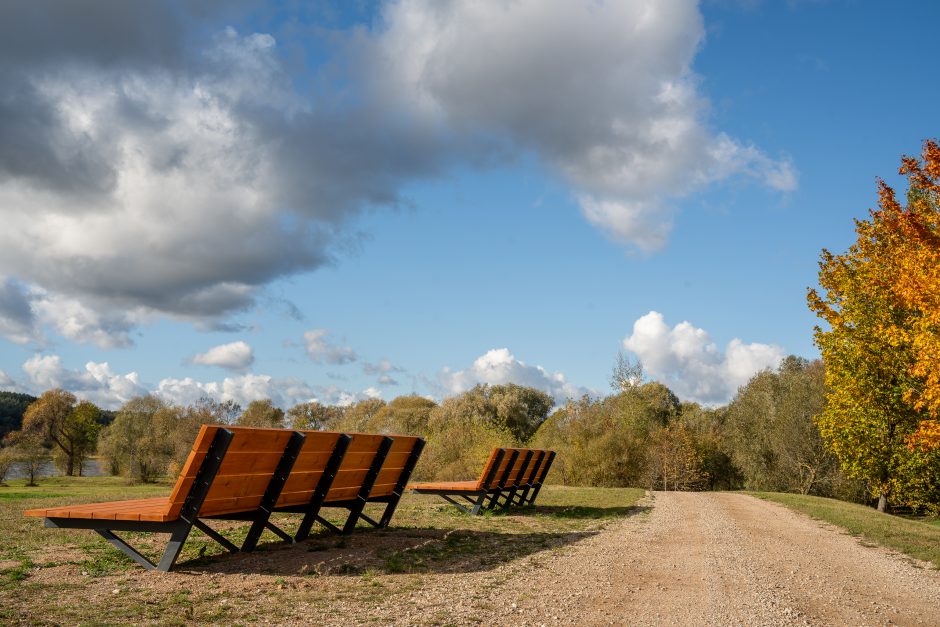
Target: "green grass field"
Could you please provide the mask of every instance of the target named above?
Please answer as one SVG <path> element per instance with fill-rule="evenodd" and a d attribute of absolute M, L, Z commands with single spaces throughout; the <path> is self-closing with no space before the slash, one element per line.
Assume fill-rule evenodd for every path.
<path fill-rule="evenodd" d="M 405 495 L 389 530 L 361 530 L 347 537 L 319 534 L 293 547 L 266 533 L 256 553 L 232 555 L 194 529 L 173 574 L 146 572 L 90 530 L 43 529 L 41 519 L 22 517 L 23 510 L 47 505 L 151 497 L 170 493 L 171 483 L 129 486 L 120 478 L 47 478 L 37 487 L 25 487 L 20 479 L 0 488 L 0 623 L 57 624 L 117 624 L 126 622 L 251 624 L 263 618 L 277 622 L 296 622 L 298 607 L 321 611 L 346 604 L 391 604 L 425 585 L 460 574 L 487 571 L 516 558 L 543 551 L 557 550 L 591 536 L 614 520 L 645 511 L 637 503 L 644 491 L 635 489 L 545 487 L 536 506 L 471 518 L 431 496 Z M 158 557 L 168 536 L 130 533 L 123 535 L 152 559 Z M 247 531 L 247 523 L 213 522 L 213 526 L 238 545 Z M 278 516 L 285 529 L 292 530 L 300 519 Z M 333 521 L 343 519 L 339 511 Z"/>
<path fill-rule="evenodd" d="M 935 568 L 940 569 L 940 520 L 917 521 L 882 513 L 866 506 L 825 498 L 791 494 L 752 492 L 754 496 L 779 503 L 813 518 L 827 522 L 842 528 L 866 542 L 894 549 L 916 559 L 931 562 Z"/>

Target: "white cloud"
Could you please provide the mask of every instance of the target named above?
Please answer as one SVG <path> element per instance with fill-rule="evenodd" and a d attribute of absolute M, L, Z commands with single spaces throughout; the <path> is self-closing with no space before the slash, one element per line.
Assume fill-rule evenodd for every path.
<path fill-rule="evenodd" d="M 384 98 L 419 113 L 432 123 L 509 142 L 520 151 L 532 151 L 571 185 L 587 219 L 614 239 L 649 252 L 665 245 L 673 202 L 711 182 L 739 174 L 752 177 L 777 190 L 790 191 L 796 187 L 796 173 L 789 161 L 775 161 L 755 147 L 710 130 L 705 121 L 708 102 L 699 94 L 691 63 L 704 41 L 703 19 L 694 0 L 622 0 L 615 2 L 545 2 L 538 0 L 479 3 L 441 3 L 434 0 L 404 0 L 385 5 L 383 30 L 376 38 L 368 66 Z"/>
<path fill-rule="evenodd" d="M 357 361 L 357 356 L 354 350 L 347 346 L 336 345 L 328 339 L 329 332 L 325 329 L 315 329 L 304 332 L 304 343 L 307 354 L 315 363 L 325 363 L 335 365 L 341 365 Z"/>
<path fill-rule="evenodd" d="M 253 363 L 254 359 L 253 351 L 250 345 L 243 341 L 238 341 L 216 346 L 203 353 L 192 356 L 191 363 L 210 366 L 216 366 L 235 371 L 244 371 Z"/>
<path fill-rule="evenodd" d="M 780 346 L 757 343 L 747 344 L 736 338 L 729 342 L 724 352 L 720 351 L 707 332 L 685 321 L 670 328 L 660 313 L 652 311 L 634 322 L 632 334 L 624 339 L 623 346 L 634 353 L 642 362 L 647 373 L 673 390 L 680 398 L 710 405 L 727 403 L 735 392 L 760 370 L 776 367 L 786 354 Z"/>
<path fill-rule="evenodd" d="M 190 404 L 203 397 L 208 397 L 218 401 L 234 401 L 244 407 L 254 400 L 270 399 L 277 405 L 286 408 L 298 403 L 315 399 L 315 392 L 302 381 L 295 379 L 276 379 L 268 375 L 246 374 L 226 378 L 220 381 L 201 382 L 188 377 L 183 379 L 167 378 L 160 381 L 154 393 L 168 402 L 184 405 Z"/>
<path fill-rule="evenodd" d="M 162 316 L 212 327 L 253 306 L 264 287 L 279 278 L 315 269 L 330 261 L 347 238 L 347 222 L 366 208 L 399 205 L 404 187 L 457 167 L 502 164 L 531 154 L 568 184 L 587 220 L 614 240 L 649 252 L 666 245 L 676 202 L 711 182 L 742 174 L 786 193 L 798 185 L 794 165 L 711 128 L 692 65 L 704 39 L 703 20 L 695 0 L 452 2 L 400 0 L 386 3 L 374 27 L 324 35 L 332 74 L 315 67 L 310 75 L 293 75 L 285 58 L 294 42 L 279 42 L 268 33 L 240 33 L 219 25 L 229 14 L 209 10 L 184 18 L 161 4 L 126 3 L 103 18 L 94 7 L 41 13 L 29 3 L 0 4 L 0 75 L 6 96 L 0 103 L 0 200 L 5 228 L 0 229 L 0 273 L 9 279 L 0 288 L 0 334 L 16 342 L 40 341 L 43 324 L 72 340 L 108 347 L 130 345 L 133 328 Z M 355 357 L 351 350 L 333 356 L 344 364 Z"/>
<path fill-rule="evenodd" d="M 37 355 L 23 363 L 23 369 L 29 380 L 32 391 L 37 394 L 52 388 L 61 388 L 73 393 L 79 398 L 91 401 L 104 408 L 113 409 L 133 397 L 147 394 L 147 389 L 142 385 L 136 372 L 125 374 L 115 374 L 107 362 L 98 363 L 91 361 L 87 362 L 84 371 L 66 369 L 62 364 L 60 355 Z"/>
<path fill-rule="evenodd" d="M 519 360 L 506 348 L 490 350 L 475 360 L 471 366 L 463 370 L 455 371 L 445 367 L 438 375 L 439 385 L 445 395 L 455 395 L 465 392 L 478 384 L 486 384 L 495 385 L 511 383 L 535 388 L 547 393 L 555 399 L 556 404 L 562 404 L 568 398 L 578 398 L 585 394 L 590 393 L 588 389 L 571 384 L 561 372 L 551 373 L 540 366 L 531 366 Z"/>

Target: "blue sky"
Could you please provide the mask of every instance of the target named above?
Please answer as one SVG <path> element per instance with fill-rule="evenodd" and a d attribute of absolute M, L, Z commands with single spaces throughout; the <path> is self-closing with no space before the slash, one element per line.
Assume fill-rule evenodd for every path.
<path fill-rule="evenodd" d="M 936 135 L 938 90 L 929 49 L 940 11 L 933 3 L 807 2 L 541 2 L 443 3 L 403 0 L 383 3 L 219 3 L 199 12 L 179 3 L 76 2 L 68 12 L 55 3 L 9 2 L 0 9 L 0 263 L 0 389 L 37 393 L 57 385 L 112 408 L 134 395 L 151 392 L 184 404 L 204 395 L 241 402 L 269 396 L 284 407 L 313 398 L 329 404 L 418 393 L 439 399 L 481 382 L 533 384 L 557 397 L 604 392 L 619 350 L 642 360 L 649 376 L 666 382 L 683 399 L 722 404 L 753 374 L 789 354 L 817 357 L 805 298 L 822 246 L 840 252 L 853 241 L 852 222 L 874 204 L 877 176 L 896 184 L 899 159 Z"/>

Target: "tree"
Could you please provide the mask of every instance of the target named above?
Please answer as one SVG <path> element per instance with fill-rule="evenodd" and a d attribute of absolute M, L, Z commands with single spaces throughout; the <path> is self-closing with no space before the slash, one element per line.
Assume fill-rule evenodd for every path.
<path fill-rule="evenodd" d="M 75 395 L 60 389 L 53 389 L 44 393 L 28 407 L 24 415 L 22 430 L 36 434 L 43 439 L 51 442 L 61 453 L 65 474 L 70 476 L 80 470 L 82 461 L 94 447 L 94 443 L 98 432 L 98 410 L 93 404 L 85 402 L 77 409 Z"/>
<path fill-rule="evenodd" d="M 32 395 L 4 391 L 0 391 L 0 441 L 6 436 L 6 434 L 13 431 L 17 431 L 21 428 L 23 415 L 30 404 L 38 399 Z"/>
<path fill-rule="evenodd" d="M 368 425 L 368 431 L 382 433 L 427 436 L 429 432 L 430 413 L 438 406 L 435 402 L 417 395 L 410 395 L 397 397 L 385 405 L 376 412 Z"/>
<path fill-rule="evenodd" d="M 49 451 L 44 445 L 42 434 L 34 431 L 24 429 L 19 431 L 9 433 L 3 441 L 12 453 L 13 461 L 19 464 L 26 474 L 27 486 L 36 486 L 39 473 L 49 457 Z"/>
<path fill-rule="evenodd" d="M 251 401 L 248 406 L 238 419 L 236 423 L 238 426 L 280 428 L 284 428 L 284 411 L 277 407 L 275 407 L 270 399 L 264 399 Z"/>
<path fill-rule="evenodd" d="M 310 430 L 322 430 L 339 421 L 345 412 L 344 408 L 340 407 L 324 405 L 316 401 L 312 401 L 292 406 L 287 413 L 287 419 L 293 429 Z"/>
<path fill-rule="evenodd" d="M 429 412 L 427 444 L 415 472 L 416 479 L 454 480 L 465 479 L 477 474 L 494 447 L 505 447 L 513 444 L 513 435 L 504 427 L 500 427 L 493 419 L 494 410 L 485 403 L 481 396 L 469 392 L 447 399 Z"/>
<path fill-rule="evenodd" d="M 927 416 L 909 401 L 922 395 L 923 383 L 914 373 L 917 353 L 910 337 L 917 311 L 899 301 L 894 287 L 901 281 L 902 268 L 896 256 L 904 237 L 894 226 L 903 213 L 890 188 L 879 181 L 879 210 L 870 211 L 870 220 L 856 220 L 857 241 L 843 255 L 835 255 L 824 249 L 821 256 L 819 278 L 822 294 L 813 288 L 808 291 L 808 305 L 830 328 L 815 327 L 815 339 L 826 365 L 827 405 L 817 419 L 820 432 L 848 475 L 866 480 L 879 499 L 878 510 L 885 511 L 891 493 L 898 487 L 899 475 L 907 460 L 906 440 Z"/>
<path fill-rule="evenodd" d="M 12 447 L 0 447 L 0 486 L 6 486 L 5 480 L 12 467 L 16 460 L 16 458 Z"/>
<path fill-rule="evenodd" d="M 476 386 L 495 408 L 496 422 L 500 427 L 508 429 L 518 443 L 527 443 L 538 428 L 547 417 L 554 404 L 553 396 L 533 388 L 509 383 L 504 385 L 482 386 Z"/>
<path fill-rule="evenodd" d="M 652 435 L 648 453 L 645 477 L 647 485 L 650 489 L 681 491 L 698 490 L 703 489 L 707 484 L 707 477 L 702 470 L 703 457 L 697 447 L 692 433 L 688 426 L 681 421 L 676 421 L 668 425 L 657 429 Z"/>
<path fill-rule="evenodd" d="M 723 430 L 726 443 L 735 464 L 743 473 L 746 487 L 750 489 L 830 495 L 834 486 L 839 483 L 838 461 L 827 448 L 814 421 L 814 417 L 822 412 L 826 402 L 825 369 L 821 361 L 809 361 L 792 355 L 783 360 L 776 371 L 768 370 L 757 373 L 738 392 L 727 408 Z"/>
<path fill-rule="evenodd" d="M 165 473 L 176 451 L 174 432 L 179 424 L 180 408 L 170 406 L 154 396 L 143 396 L 130 399 L 120 408 L 114 421 L 107 427 L 100 440 L 99 449 L 120 474 L 150 483 Z"/>
<path fill-rule="evenodd" d="M 901 339 L 910 342 L 913 348 L 914 360 L 911 373 L 922 380 L 922 387 L 908 390 L 908 399 L 914 402 L 915 408 L 926 410 L 929 414 L 914 436 L 923 450 L 940 448 L 940 325 L 940 144 L 929 140 L 924 143 L 921 160 L 914 157 L 903 157 L 899 173 L 907 175 L 909 183 L 906 207 L 902 208 L 895 197 L 894 191 L 882 181 L 881 188 L 882 203 L 885 207 L 886 228 L 893 231 L 896 239 L 894 258 L 898 268 L 892 288 L 901 306 L 911 311 L 913 320 L 907 336 Z"/>
<path fill-rule="evenodd" d="M 609 486 L 634 486 L 642 484 L 651 434 L 663 425 L 664 400 L 672 394 L 662 384 L 652 384 L 644 393 L 638 387 L 604 399 L 593 399 L 586 396 L 576 400 L 568 400 L 564 407 L 554 412 L 540 427 L 533 437 L 533 446 L 555 449 L 558 453 L 550 474 L 556 481 L 571 485 Z"/>
<path fill-rule="evenodd" d="M 634 361 L 628 358 L 621 352 L 620 352 L 613 370 L 610 382 L 612 389 L 616 392 L 625 392 L 637 387 L 641 384 L 644 376 L 642 363 L 638 360 Z"/>
<path fill-rule="evenodd" d="M 206 396 L 187 406 L 186 410 L 188 417 L 200 424 L 234 424 L 242 413 L 242 409 L 240 405 L 232 400 L 228 400 L 221 402 L 215 400 L 210 397 Z"/>
<path fill-rule="evenodd" d="M 83 473 L 84 463 L 95 450 L 98 436 L 101 428 L 101 410 L 94 404 L 88 401 L 80 401 L 72 411 L 69 420 L 76 435 L 73 456 L 74 469 L 80 477 Z M 67 459 L 59 459 L 56 463 L 61 467 L 67 468 Z M 60 447 L 57 451 L 56 459 L 64 457 L 64 453 Z"/>

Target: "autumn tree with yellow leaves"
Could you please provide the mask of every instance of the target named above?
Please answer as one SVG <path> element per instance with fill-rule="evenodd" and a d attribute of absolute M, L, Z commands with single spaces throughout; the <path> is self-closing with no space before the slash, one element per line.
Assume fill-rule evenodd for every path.
<path fill-rule="evenodd" d="M 843 254 L 837 256 L 823 249 L 819 275 L 821 291 L 809 289 L 808 305 L 830 328 L 816 328 L 815 338 L 826 364 L 827 408 L 816 418 L 821 433 L 849 475 L 867 480 L 879 499 L 878 509 L 884 511 L 889 498 L 917 506 L 934 506 L 935 482 L 940 483 L 934 463 L 940 443 L 936 420 L 940 409 L 940 212 L 938 208 L 940 150 L 936 142 L 927 141 L 922 160 L 905 156 L 900 172 L 907 175 L 910 183 L 907 206 L 900 205 L 892 188 L 880 180 L 878 209 L 870 212 L 869 220 L 856 222 L 857 241 Z"/>

